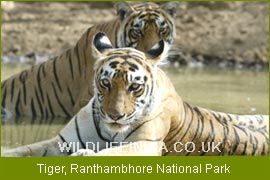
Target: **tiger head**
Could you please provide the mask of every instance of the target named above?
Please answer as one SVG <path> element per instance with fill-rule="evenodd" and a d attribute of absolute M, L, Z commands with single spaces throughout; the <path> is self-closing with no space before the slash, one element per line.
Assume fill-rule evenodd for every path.
<path fill-rule="evenodd" d="M 132 47 L 144 52 L 148 50 L 161 40 L 163 40 L 171 45 L 175 37 L 175 25 L 173 19 L 176 14 L 176 10 L 179 4 L 175 2 L 169 2 L 164 4 L 160 6 L 154 3 L 142 3 L 136 4 L 132 6 L 125 2 L 119 2 L 115 4 L 117 12 L 121 22 L 121 26 L 118 35 L 117 43 L 118 47 Z"/>
<path fill-rule="evenodd" d="M 162 40 L 146 53 L 144 53 L 133 48 L 125 48 L 113 49 L 109 40 L 104 33 L 98 33 L 94 38 L 92 46 L 94 57 L 96 61 L 95 67 L 94 90 L 94 99 L 98 107 L 98 111 L 100 115 L 103 126 L 110 132 L 123 132 L 140 121 L 140 117 L 147 115 L 151 112 L 159 100 L 155 86 L 156 86 L 155 81 L 157 74 L 157 66 L 165 56 L 167 51 L 167 44 Z"/>

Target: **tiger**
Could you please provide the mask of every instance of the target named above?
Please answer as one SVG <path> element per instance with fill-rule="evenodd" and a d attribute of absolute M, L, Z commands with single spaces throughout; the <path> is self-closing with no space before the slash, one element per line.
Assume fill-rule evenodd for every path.
<path fill-rule="evenodd" d="M 268 155 L 269 137 L 269 115 L 238 115 L 219 112 L 191 105 L 183 100 L 176 92 L 172 83 L 159 65 L 167 59 L 168 45 L 163 39 L 145 53 L 132 48 L 113 48 L 112 44 L 104 33 L 98 33 L 94 38 L 92 45 L 93 55 L 95 59 L 94 72 L 94 95 L 85 107 L 81 109 L 58 135 L 51 139 L 5 151 L 1 156 L 125 156 L 151 156 L 210 155 Z M 73 149 L 67 146 L 75 142 L 78 147 Z M 212 152 L 204 147 L 210 143 L 209 148 L 213 148 Z M 63 150 L 64 144 L 69 150 Z M 187 145 L 184 150 L 182 145 Z"/>
<path fill-rule="evenodd" d="M 91 51 L 91 44 L 93 37 L 96 33 L 101 31 L 106 33 L 111 40 L 114 47 L 130 47 L 135 48 L 141 51 L 145 51 L 149 49 L 161 39 L 165 40 L 168 44 L 172 44 L 176 35 L 174 19 L 178 5 L 178 2 L 169 2 L 158 5 L 154 3 L 139 3 L 131 4 L 124 2 L 119 2 L 114 4 L 118 15 L 113 21 L 95 25 L 87 29 L 78 41 L 74 47 L 67 50 L 58 56 L 51 59 L 43 63 L 36 65 L 29 69 L 23 71 L 1 82 L 2 98 L 2 118 L 13 117 L 22 117 L 22 116 L 43 118 L 45 119 L 57 117 L 65 117 L 70 118 L 74 116 L 82 107 L 86 105 L 93 95 L 93 68 L 94 62 Z"/>

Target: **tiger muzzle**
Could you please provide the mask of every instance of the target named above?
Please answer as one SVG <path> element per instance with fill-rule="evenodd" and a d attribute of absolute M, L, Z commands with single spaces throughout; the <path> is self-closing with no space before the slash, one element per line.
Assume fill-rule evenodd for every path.
<path fill-rule="evenodd" d="M 110 118 L 115 121 L 116 121 L 124 117 L 126 115 L 124 114 L 111 113 L 107 113 Z"/>

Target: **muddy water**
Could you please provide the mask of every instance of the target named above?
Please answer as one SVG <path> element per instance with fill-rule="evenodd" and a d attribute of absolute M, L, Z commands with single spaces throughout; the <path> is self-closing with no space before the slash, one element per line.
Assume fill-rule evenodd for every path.
<path fill-rule="evenodd" d="M 241 114 L 268 114 L 269 105 L 268 80 L 268 71 L 262 71 L 256 72 L 248 70 L 234 70 L 210 68 L 180 68 L 176 69 L 170 68 L 165 70 L 173 82 L 178 93 L 182 98 L 184 100 L 192 104 L 214 110 L 218 111 Z M 2 147 L 7 148 L 14 147 L 39 141 L 50 138 L 56 135 L 68 120 L 62 119 L 52 119 L 47 121 L 39 119 L 35 120 L 29 119 L 18 119 L 5 122 L 2 126 Z M 7 78 L 11 75 L 24 69 L 30 67 L 27 65 L 2 65 L 1 72 L 1 79 L 3 80 Z"/>

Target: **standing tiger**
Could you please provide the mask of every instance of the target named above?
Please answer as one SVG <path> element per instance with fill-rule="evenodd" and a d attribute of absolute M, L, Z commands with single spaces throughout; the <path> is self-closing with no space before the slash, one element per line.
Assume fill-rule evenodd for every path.
<path fill-rule="evenodd" d="M 94 95 L 87 105 L 80 110 L 63 130 L 54 138 L 50 140 L 40 142 L 4 152 L 3 156 L 61 156 L 73 154 L 73 156 L 88 155 L 268 155 L 269 116 L 255 115 L 242 115 L 242 116 L 211 111 L 203 108 L 193 106 L 183 101 L 177 94 L 171 82 L 166 75 L 157 65 L 166 57 L 167 49 L 167 43 L 162 40 L 151 49 L 145 53 L 132 48 L 125 48 L 113 49 L 111 43 L 104 33 L 99 33 L 94 38 L 92 48 L 96 62 L 94 68 L 95 73 L 94 80 Z M 76 151 L 72 147 L 69 151 L 59 148 L 72 143 L 76 143 L 79 147 Z M 182 146 L 188 144 L 188 149 L 183 150 Z M 116 144 L 120 144 L 120 146 L 110 148 Z M 87 145 L 91 144 L 92 149 Z M 212 147 L 213 151 L 208 149 Z"/>
<path fill-rule="evenodd" d="M 90 45 L 94 34 L 101 31 L 106 33 L 111 40 L 114 47 L 132 47 L 144 52 L 162 39 L 171 45 L 175 37 L 175 25 L 173 19 L 175 15 L 178 3 L 174 2 L 170 2 L 159 5 L 152 3 L 139 3 L 132 5 L 124 2 L 120 2 L 115 4 L 118 16 L 115 20 L 106 23 L 102 23 L 89 28 L 82 36 L 74 47 L 68 50 L 62 54 L 44 63 L 40 64 L 13 76 L 2 82 L 1 86 L 2 94 L 2 116 L 9 114 L 16 117 L 24 116 L 48 118 L 57 117 L 71 117 L 75 114 L 90 100 L 93 95 L 93 67 L 94 61 L 92 57 Z"/>

